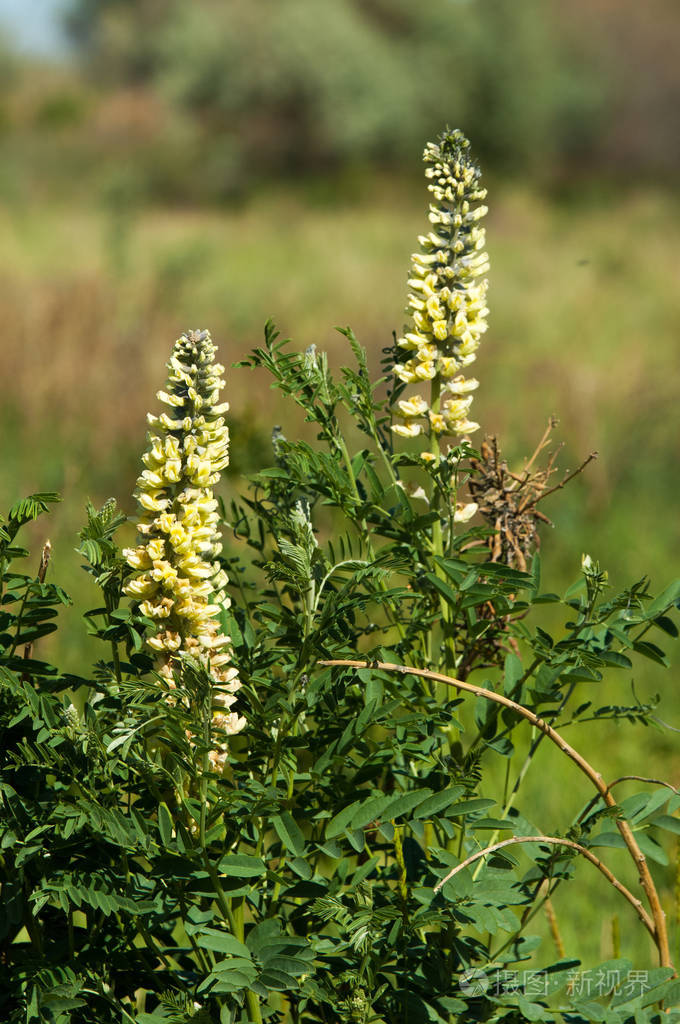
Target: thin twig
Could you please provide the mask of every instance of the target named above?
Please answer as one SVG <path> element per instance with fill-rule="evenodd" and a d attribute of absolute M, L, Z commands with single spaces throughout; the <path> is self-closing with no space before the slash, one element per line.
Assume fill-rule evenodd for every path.
<path fill-rule="evenodd" d="M 498 842 L 476 852 L 450 871 L 448 875 L 437 883 L 433 890 L 436 894 L 443 886 L 447 882 L 458 873 L 484 856 L 491 854 L 507 846 L 531 842 L 566 846 L 575 850 L 581 854 L 595 866 L 618 892 L 632 905 L 640 919 L 655 940 L 655 923 L 640 902 L 616 877 L 607 866 L 588 849 L 576 842 L 565 838 L 537 835 L 535 836 L 518 836 Z"/>
<path fill-rule="evenodd" d="M 543 451 L 548 444 L 550 436 L 558 423 L 557 419 L 551 416 L 543 435 L 538 444 L 534 452 L 524 467 L 524 472 L 528 473 L 539 454 Z M 558 447 L 563 447 L 563 444 Z"/>
<path fill-rule="evenodd" d="M 655 784 L 667 788 L 677 795 L 680 791 L 671 784 L 663 780 L 635 775 L 627 775 L 616 778 L 607 788 L 611 791 L 614 787 L 622 782 L 629 781 L 637 781 L 649 784 Z M 588 815 L 599 799 L 599 794 L 591 799 L 579 816 L 577 823 L 582 822 Z"/>
<path fill-rule="evenodd" d="M 406 675 L 414 675 L 440 682 L 511 709 L 543 732 L 591 781 L 609 808 L 617 808 L 616 802 L 600 773 L 554 729 L 544 720 L 528 709 L 501 694 L 430 670 L 395 664 L 368 660 L 339 660 L 318 661 L 319 666 L 338 667 L 367 668 Z M 655 885 L 643 854 L 627 821 L 618 817 L 615 823 L 638 870 L 640 881 L 648 900 L 654 923 L 654 940 L 659 953 L 660 966 L 672 967 L 665 917 Z"/>
<path fill-rule="evenodd" d="M 569 473 L 556 485 L 543 491 L 539 496 L 528 502 L 520 504 L 520 512 L 532 507 L 549 495 L 563 488 L 571 480 L 585 469 L 589 463 L 595 460 L 598 456 L 598 452 L 591 452 L 587 458 L 573 472 Z"/>
<path fill-rule="evenodd" d="M 614 780 L 609 786 L 610 791 L 615 786 L 624 781 L 637 781 L 649 784 L 655 784 L 669 789 L 677 795 L 680 791 L 679 789 L 666 781 L 653 778 L 636 775 L 625 775 Z"/>
<path fill-rule="evenodd" d="M 563 960 L 566 956 L 564 944 L 559 929 L 557 918 L 552 901 L 549 896 L 546 896 L 544 904 L 545 915 L 549 925 L 550 930 L 559 958 Z"/>

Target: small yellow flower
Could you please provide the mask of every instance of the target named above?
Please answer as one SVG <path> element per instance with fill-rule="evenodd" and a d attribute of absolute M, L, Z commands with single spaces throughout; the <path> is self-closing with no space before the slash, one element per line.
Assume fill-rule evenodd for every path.
<path fill-rule="evenodd" d="M 448 381 L 445 387 L 446 391 L 456 395 L 464 395 L 477 389 L 479 385 L 478 379 L 470 378 L 466 378 L 460 375 Z"/>
<path fill-rule="evenodd" d="M 423 415 L 428 409 L 427 403 L 422 396 L 416 395 L 407 400 L 402 400 L 397 403 L 401 414 L 406 417 L 411 417 Z"/>
<path fill-rule="evenodd" d="M 442 408 L 443 413 L 447 420 L 455 422 L 464 419 L 472 402 L 472 396 L 467 396 L 469 397 L 445 401 Z"/>
<path fill-rule="evenodd" d="M 400 436 L 407 438 L 412 438 L 417 436 L 422 432 L 423 428 L 422 424 L 416 423 L 410 423 L 406 424 L 395 424 L 392 428 L 394 432 Z"/>
<path fill-rule="evenodd" d="M 438 413 L 435 413 L 430 410 L 429 414 L 429 418 L 432 430 L 437 434 L 443 434 L 447 429 L 447 422 L 444 416 Z"/>
<path fill-rule="evenodd" d="M 461 503 L 457 503 L 454 515 L 454 521 L 461 523 L 466 523 L 474 516 L 478 509 L 478 504 L 474 502 L 471 502 L 466 504 Z"/>
<path fill-rule="evenodd" d="M 422 500 L 429 504 L 429 499 L 423 487 L 412 482 L 405 483 L 400 480 L 396 483 L 406 494 L 415 499 Z"/>
<path fill-rule="evenodd" d="M 432 380 L 436 374 L 436 363 L 432 360 L 427 361 L 415 365 L 414 372 L 417 379 L 422 380 Z"/>

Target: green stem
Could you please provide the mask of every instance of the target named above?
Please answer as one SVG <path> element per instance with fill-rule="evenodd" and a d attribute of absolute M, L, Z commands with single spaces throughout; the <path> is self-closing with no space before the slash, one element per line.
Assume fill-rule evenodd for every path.
<path fill-rule="evenodd" d="M 119 685 L 122 683 L 122 677 L 120 660 L 117 641 L 111 641 L 114 674 Z"/>
<path fill-rule="evenodd" d="M 291 772 L 288 780 L 286 800 L 286 805 L 288 805 L 292 799 L 294 788 L 294 773 Z M 277 880 L 273 893 L 273 902 L 276 903 L 280 893 L 281 883 Z M 278 874 L 286 864 L 286 854 L 283 850 L 279 863 Z M 295 718 L 291 732 L 292 737 L 296 734 L 297 719 Z"/>
<path fill-rule="evenodd" d="M 522 784 L 540 745 L 545 736 L 543 732 L 539 732 L 534 724 L 531 731 L 531 743 L 524 762 L 516 779 L 509 798 L 504 797 L 505 803 L 500 820 L 505 820 L 513 806 Z M 571 697 L 576 684 L 572 683 L 565 694 L 552 720 L 556 722 Z M 495 829 L 488 845 L 492 846 L 497 840 L 501 830 Z M 473 880 L 476 879 L 483 865 L 483 861 L 480 861 L 473 875 Z M 506 785 L 509 778 L 510 761 L 507 766 Z"/>
<path fill-rule="evenodd" d="M 226 896 L 216 869 L 208 854 L 206 842 L 207 797 L 208 787 L 209 753 L 211 738 L 211 709 L 208 699 L 203 704 L 203 732 L 204 748 L 202 756 L 202 768 L 200 784 L 200 804 L 199 839 L 204 863 L 212 882 L 217 903 L 233 934 L 240 942 L 244 943 L 243 900 L 239 900 L 236 915 L 233 911 L 229 900 Z M 245 991 L 251 1024 L 263 1024 L 258 997 L 251 989 Z"/>
<path fill-rule="evenodd" d="M 452 670 L 455 666 L 455 651 L 453 639 L 450 632 L 451 610 L 444 596 L 440 594 L 439 599 L 442 623 L 444 657 L 441 666 Z M 432 480 L 432 488 L 430 496 L 430 509 L 438 515 L 432 527 L 433 554 L 439 558 L 444 558 L 444 543 L 440 505 L 442 496 L 436 482 Z M 433 414 L 439 414 L 441 396 L 441 383 L 438 376 L 431 381 L 430 407 Z M 430 431 L 430 453 L 440 460 L 441 450 L 439 436 L 431 426 Z M 434 695 L 441 704 L 447 700 L 448 692 L 445 684 L 437 683 L 434 687 Z M 434 571 L 438 578 L 446 583 L 446 574 L 439 564 L 435 562 Z"/>
<path fill-rule="evenodd" d="M 353 494 L 357 502 L 361 501 L 357 483 L 348 449 L 343 436 L 338 430 L 334 435 L 335 440 L 342 457 L 350 482 Z M 370 561 L 375 561 L 375 555 L 366 518 L 362 517 L 358 522 L 365 547 Z M 392 624 L 396 627 L 401 639 L 405 639 L 406 631 L 397 610 L 389 603 L 388 608 Z M 374 431 L 373 436 L 379 450 L 382 454 L 393 480 L 396 485 L 396 478 L 393 468 L 387 459 L 376 433 Z M 387 590 L 386 583 L 382 581 L 378 584 L 383 591 Z"/>
<path fill-rule="evenodd" d="M 215 890 L 216 899 L 224 918 L 228 923 L 232 933 L 237 940 L 244 944 L 245 935 L 243 915 L 243 898 L 238 899 L 235 911 L 231 907 L 222 887 L 218 874 L 205 849 L 203 851 L 204 863 L 208 871 Z M 251 1024 L 262 1024 L 262 1019 L 259 1000 L 256 994 L 252 990 L 246 989 L 246 1000 L 248 1007 Z"/>
<path fill-rule="evenodd" d="M 168 958 L 158 946 L 154 943 L 153 939 L 146 926 L 140 917 L 138 925 L 139 933 L 142 937 L 147 947 L 154 957 L 160 959 L 167 970 L 174 971 L 175 969 Z M 156 969 L 155 968 L 152 962 L 152 969 Z M 121 921 L 121 930 L 123 926 Z"/>
<path fill-rule="evenodd" d="M 16 620 L 14 641 L 9 651 L 8 657 L 12 658 L 14 655 L 19 642 L 20 631 L 28 595 L 28 591 L 32 584 L 28 583 L 25 589 L 19 610 Z"/>
<path fill-rule="evenodd" d="M 198 963 L 206 975 L 210 973 L 211 965 L 205 951 L 200 948 L 197 944 L 193 934 L 189 934 L 186 928 L 187 909 L 184 897 L 184 890 L 180 886 L 179 893 L 179 900 L 185 934 L 193 950 Z"/>

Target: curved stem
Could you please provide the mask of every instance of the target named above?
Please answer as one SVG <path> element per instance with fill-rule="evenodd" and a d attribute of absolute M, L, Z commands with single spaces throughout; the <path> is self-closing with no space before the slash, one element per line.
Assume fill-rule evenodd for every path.
<path fill-rule="evenodd" d="M 625 775 L 619 777 L 611 782 L 608 787 L 609 791 L 619 784 L 626 781 L 637 781 L 651 784 L 655 784 L 667 788 L 673 793 L 677 795 L 680 791 L 670 783 L 653 778 L 636 775 Z M 590 800 L 577 819 L 577 825 L 586 819 L 600 798 L 599 793 Z"/>
<path fill-rule="evenodd" d="M 574 841 L 564 838 L 538 835 L 536 836 L 518 836 L 495 843 L 476 852 L 450 871 L 434 888 L 434 892 L 438 892 L 443 886 L 448 881 L 458 873 L 476 861 L 502 848 L 512 845 L 533 842 L 539 842 L 544 844 L 561 845 L 574 849 L 592 863 L 604 876 L 617 891 L 632 905 L 640 919 L 652 937 L 656 941 L 655 923 L 640 902 L 616 877 L 607 866 L 588 849 Z"/>
<path fill-rule="evenodd" d="M 334 660 L 317 662 L 323 666 L 368 668 L 407 675 L 415 675 L 445 683 L 458 689 L 509 708 L 538 728 L 589 778 L 608 807 L 616 808 L 617 804 L 601 774 L 554 729 L 548 723 L 528 709 L 503 695 L 439 673 L 397 664 L 363 660 Z M 653 937 L 658 950 L 660 965 L 664 967 L 672 967 L 665 917 L 655 885 L 643 854 L 628 823 L 624 819 L 616 817 L 616 825 L 637 868 L 641 884 L 648 901 L 654 923 Z"/>
<path fill-rule="evenodd" d="M 509 799 L 505 802 L 501 816 L 501 820 L 505 820 L 510 810 L 513 806 L 522 784 L 545 735 L 544 732 L 537 736 L 535 727 L 533 727 L 531 745 L 528 753 L 516 779 Z M 572 682 L 553 717 L 557 719 L 572 695 L 575 686 Z M 496 842 L 500 833 L 500 829 L 495 829 L 491 837 L 490 845 Z M 473 875 L 475 879 L 481 868 L 481 862 Z M 509 733 L 513 732 L 511 726 Z M 508 760 L 508 770 L 510 763 Z"/>

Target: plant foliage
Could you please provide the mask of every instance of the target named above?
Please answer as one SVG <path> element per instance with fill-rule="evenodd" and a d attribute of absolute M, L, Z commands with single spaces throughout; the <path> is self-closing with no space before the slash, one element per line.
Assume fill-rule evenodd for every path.
<path fill-rule="evenodd" d="M 491 523 L 456 520 L 459 496 L 483 485 L 485 456 L 464 439 L 426 461 L 415 448 L 397 450 L 391 428 L 402 386 L 391 372 L 399 350 L 385 351 L 386 375 L 376 381 L 351 330 L 344 330 L 353 359 L 337 376 L 316 348 L 296 353 L 269 322 L 263 342 L 241 366 L 268 373 L 277 389 L 304 409 L 314 440 L 290 439 L 278 428 L 273 435 L 272 460 L 221 513 L 230 545 L 221 557 L 232 584 L 219 616 L 241 679 L 234 706 L 247 725 L 230 739 L 224 765 L 211 759 L 213 680 L 209 665 L 182 653 L 172 673 L 160 672 L 146 641 L 156 625 L 123 596 L 131 571 L 115 537 L 125 518 L 112 502 L 88 510 L 78 550 L 102 597 L 86 618 L 90 631 L 102 641 L 102 660 L 80 677 L 66 676 L 33 655 L 69 598 L 46 578 L 48 553 L 35 576 L 26 570 L 18 533 L 56 498 L 32 494 L 0 520 L 0 1015 L 10 1024 L 61 1024 L 285 1022 L 311 1024 L 541 1020 L 625 1024 L 679 1020 L 680 984 L 674 977 L 663 913 L 647 860 L 667 864 L 664 833 L 680 834 L 680 795 L 653 780 L 619 803 L 615 780 L 602 781 L 603 766 L 568 745 L 562 730 L 574 721 L 656 723 L 653 706 L 628 698 L 618 706 L 600 704 L 596 688 L 606 672 L 630 673 L 641 657 L 665 665 L 664 638 L 675 638 L 680 582 L 653 596 L 645 579 L 613 596 L 597 562 L 585 555 L 579 580 L 562 596 L 543 590 L 538 553 L 519 569 Z M 588 971 L 562 956 L 537 970 L 532 922 L 558 887 L 573 885 L 576 862 L 586 858 L 617 891 L 657 946 L 659 965 L 643 971 L 621 955 Z M 522 801 L 522 782 L 551 741 L 565 754 L 565 770 L 584 776 L 583 809 L 549 837 Z M 608 847 L 628 849 L 634 864 L 623 882 L 606 865 Z"/>

